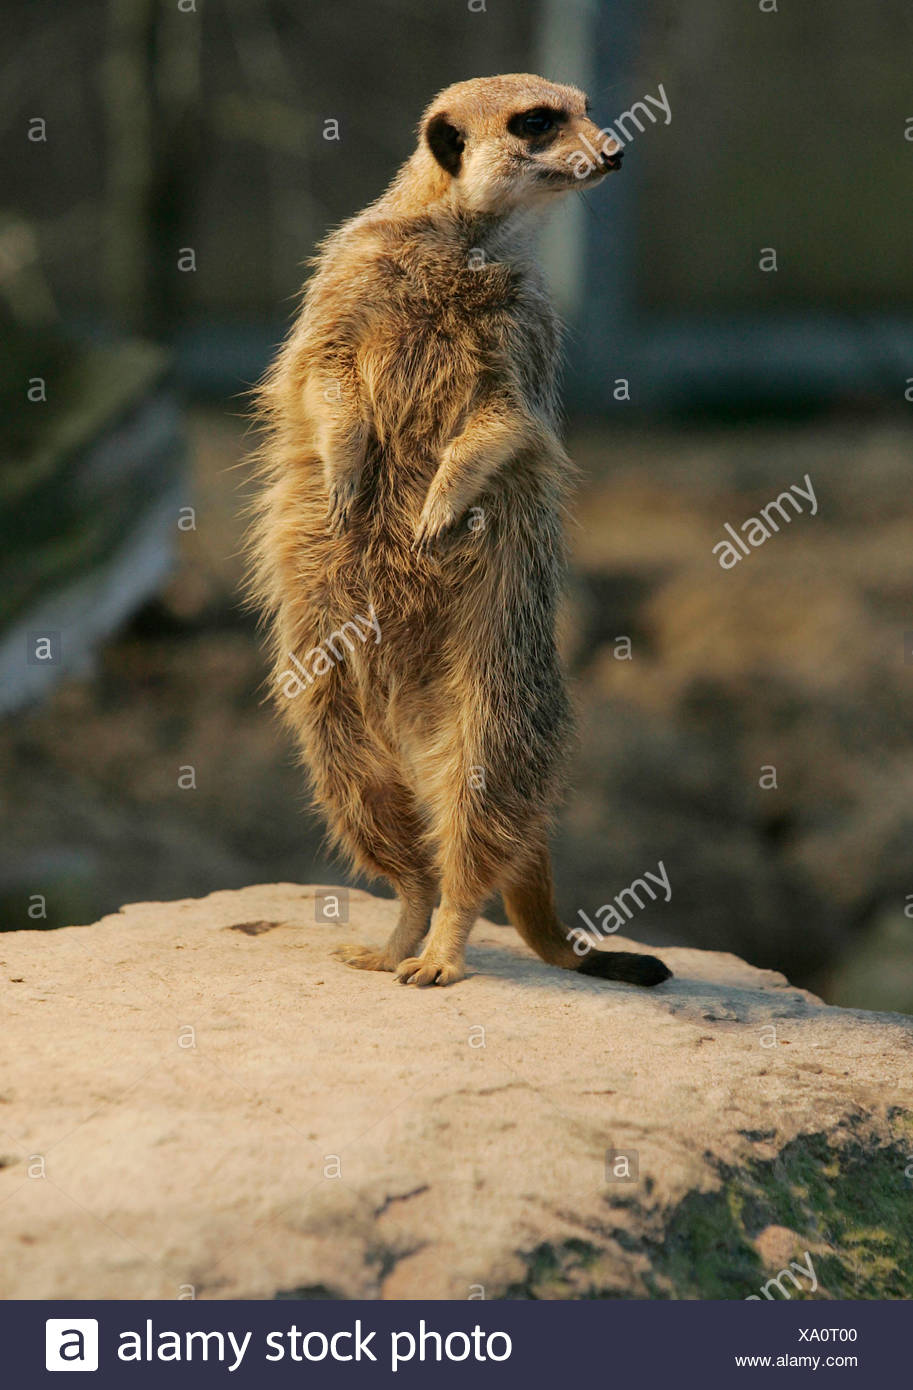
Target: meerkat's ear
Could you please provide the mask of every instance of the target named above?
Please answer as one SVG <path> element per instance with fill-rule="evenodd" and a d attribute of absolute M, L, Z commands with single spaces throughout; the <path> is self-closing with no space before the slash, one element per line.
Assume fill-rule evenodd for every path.
<path fill-rule="evenodd" d="M 465 141 L 457 127 L 451 123 L 445 114 L 437 114 L 430 118 L 425 127 L 425 137 L 430 150 L 441 167 L 454 177 L 459 173 Z"/>

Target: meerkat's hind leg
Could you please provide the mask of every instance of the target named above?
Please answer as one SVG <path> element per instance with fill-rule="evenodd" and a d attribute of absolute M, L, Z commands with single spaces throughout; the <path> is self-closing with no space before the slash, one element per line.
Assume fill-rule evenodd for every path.
<path fill-rule="evenodd" d="M 343 944 L 334 949 L 333 954 L 345 963 L 358 969 L 394 972 L 402 961 L 414 952 L 428 931 L 436 894 L 436 884 L 431 879 L 398 889 L 400 911 L 397 924 L 385 945 L 378 948 L 353 943 Z"/>
<path fill-rule="evenodd" d="M 332 953 L 346 963 L 360 969 L 393 971 L 401 959 L 413 953 L 428 930 L 438 884 L 432 857 L 425 845 L 425 821 L 411 789 L 393 758 L 372 736 L 351 693 L 336 670 L 302 713 L 307 719 L 303 732 L 314 773 L 314 797 L 327 816 L 332 837 L 350 856 L 356 868 L 370 876 L 384 876 L 393 886 L 401 904 L 396 927 L 383 947 L 342 944 Z"/>
<path fill-rule="evenodd" d="M 421 819 L 411 793 L 392 768 L 383 787 L 361 786 L 357 811 L 350 799 L 335 823 L 336 835 L 348 848 L 357 866 L 371 874 L 379 874 L 388 879 L 396 891 L 401 910 L 396 926 L 383 947 L 369 947 L 358 944 L 342 944 L 332 953 L 347 964 L 360 969 L 393 972 L 403 958 L 412 955 L 428 931 L 437 891 L 437 881 L 430 858 L 423 846 Z"/>
<path fill-rule="evenodd" d="M 425 987 L 435 985 L 442 986 L 455 983 L 465 977 L 465 947 L 470 931 L 481 909 L 482 902 L 460 903 L 445 892 L 422 956 L 409 956 L 399 962 L 395 977 L 401 983 Z"/>
<path fill-rule="evenodd" d="M 438 845 L 442 887 L 441 904 L 421 956 L 410 956 L 400 962 L 396 975 L 400 983 L 424 986 L 453 984 L 466 977 L 465 952 L 470 931 L 489 898 L 496 890 L 517 850 L 507 827 L 510 817 L 503 807 L 496 813 L 482 803 L 466 781 L 463 769 L 477 760 L 461 751 L 447 773 L 451 793 L 444 812 L 433 828 L 434 842 Z"/>
<path fill-rule="evenodd" d="M 465 978 L 465 948 L 473 925 L 495 886 L 503 859 L 503 850 L 490 834 L 490 828 L 464 782 L 457 781 L 443 816 L 434 827 L 433 838 L 438 847 L 441 879 L 441 904 L 434 918 L 428 938 L 421 955 L 410 955 L 400 961 L 396 974 L 398 982 L 420 987 L 449 985 Z M 450 775 L 451 787 L 456 780 Z"/>

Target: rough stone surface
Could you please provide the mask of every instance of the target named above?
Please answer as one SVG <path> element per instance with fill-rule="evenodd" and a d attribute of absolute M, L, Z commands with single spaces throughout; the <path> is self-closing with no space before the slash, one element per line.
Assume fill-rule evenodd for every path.
<path fill-rule="evenodd" d="M 653 992 L 577 978 L 536 961 L 509 929 L 478 923 L 469 952 L 470 977 L 452 989 L 419 991 L 337 963 L 330 949 L 341 940 L 379 941 L 391 927 L 395 904 L 352 891 L 348 926 L 315 923 L 315 888 L 282 884 L 215 893 L 206 899 L 132 905 L 90 927 L 10 933 L 0 943 L 4 1016 L 0 1111 L 0 1295 L 6 1298 L 179 1298 L 282 1297 L 750 1297 L 793 1258 L 813 1260 L 818 1287 L 794 1289 L 793 1297 L 909 1297 L 913 1202 L 913 1018 L 834 1008 L 731 955 L 687 949 L 663 951 L 676 977 Z M 608 1150 L 637 1155 L 637 1180 L 607 1181 Z"/>

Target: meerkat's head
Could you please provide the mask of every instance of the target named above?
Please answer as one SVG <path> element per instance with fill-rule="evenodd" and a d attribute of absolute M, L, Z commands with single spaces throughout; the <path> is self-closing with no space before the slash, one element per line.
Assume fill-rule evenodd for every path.
<path fill-rule="evenodd" d="M 602 132 L 589 117 L 586 94 L 574 87 L 555 84 L 531 74 L 512 74 L 463 81 L 440 92 L 426 111 L 420 127 L 420 143 L 448 178 L 447 194 L 454 206 L 471 213 L 498 215 L 546 204 L 560 194 L 591 186 L 621 165 L 621 146 Z"/>

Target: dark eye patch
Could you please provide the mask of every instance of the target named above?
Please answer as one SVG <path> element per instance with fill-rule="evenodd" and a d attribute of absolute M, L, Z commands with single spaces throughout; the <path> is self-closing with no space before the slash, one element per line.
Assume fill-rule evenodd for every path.
<path fill-rule="evenodd" d="M 537 107 L 514 115 L 509 119 L 507 127 L 510 133 L 520 138 L 536 139 L 551 133 L 568 117 L 564 111 L 546 107 Z"/>

